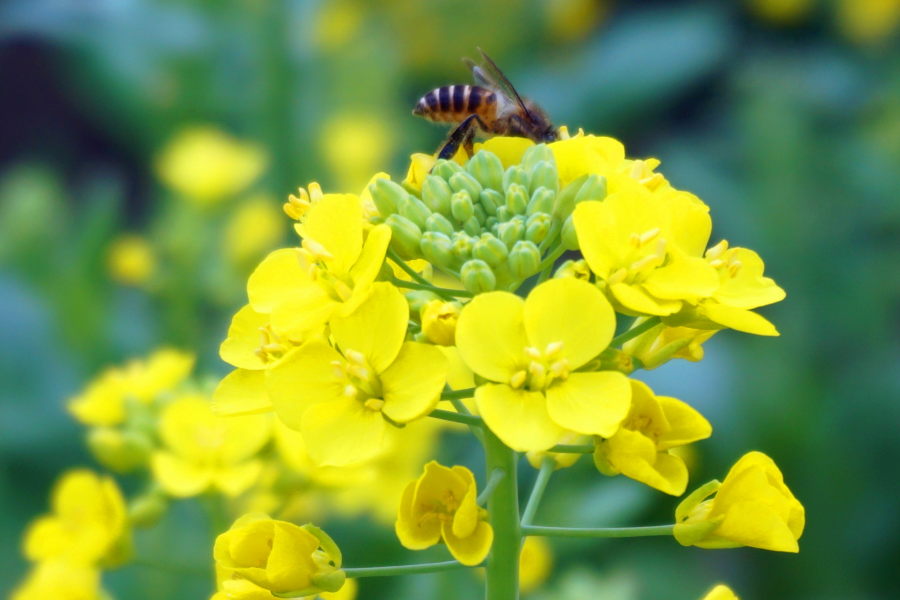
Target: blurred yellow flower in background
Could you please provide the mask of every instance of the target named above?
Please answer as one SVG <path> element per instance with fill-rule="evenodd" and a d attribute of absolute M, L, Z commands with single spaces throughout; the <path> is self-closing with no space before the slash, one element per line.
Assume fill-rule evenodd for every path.
<path fill-rule="evenodd" d="M 115 281 L 124 285 L 141 286 L 147 283 L 157 270 L 157 260 L 153 247 L 144 237 L 133 234 L 125 234 L 115 239 L 109 249 L 107 257 L 107 266 L 110 277 Z"/>
<path fill-rule="evenodd" d="M 480 564 L 489 553 L 493 540 L 493 529 L 487 521 L 488 515 L 476 504 L 477 492 L 474 476 L 466 467 L 456 466 L 448 468 L 433 461 L 426 465 L 422 476 L 408 484 L 403 493 L 395 529 L 400 542 L 408 549 L 421 550 L 432 546 L 443 540 L 454 557 L 464 565 L 473 566 Z"/>
<path fill-rule="evenodd" d="M 553 565 L 553 555 L 548 541 L 542 537 L 531 536 L 525 538 L 520 556 L 520 579 L 519 583 L 520 593 L 525 594 L 537 589 L 547 580 L 552 571 Z"/>
<path fill-rule="evenodd" d="M 702 600 L 739 600 L 732 590 L 723 585 L 716 585 Z"/>
<path fill-rule="evenodd" d="M 20 585 L 12 591 L 9 600 L 105 600 L 109 597 L 100 590 L 100 572 L 94 567 L 62 560 L 51 560 L 41 562 L 34 566 Z"/>
<path fill-rule="evenodd" d="M 839 0 L 837 4 L 837 18 L 840 29 L 850 40 L 859 43 L 868 43 L 872 44 L 884 41 L 896 32 L 900 21 L 900 0 Z"/>
<path fill-rule="evenodd" d="M 273 197 L 263 195 L 258 195 L 249 198 L 241 203 L 231 214 L 225 228 L 223 242 L 225 255 L 234 266 L 243 267 L 256 262 L 267 252 L 271 250 L 282 241 L 286 230 L 281 209 Z"/>
<path fill-rule="evenodd" d="M 172 138 L 161 151 L 156 160 L 157 175 L 164 184 L 190 201 L 203 206 L 213 205 L 244 190 L 266 170 L 269 160 L 267 152 L 258 144 L 242 141 L 214 126 L 199 125 L 183 129 Z"/>
<path fill-rule="evenodd" d="M 547 26 L 549 33 L 552 37 L 562 41 L 577 41 L 586 37 L 599 25 L 606 16 L 609 10 L 609 0 L 544 0 L 542 4 L 547 20 Z"/>
<path fill-rule="evenodd" d="M 269 441 L 272 421 L 265 415 L 257 415 L 222 418 L 214 416 L 206 399 L 197 395 L 186 395 L 170 403 L 162 412 L 159 432 L 165 449 L 156 452 L 151 460 L 153 475 L 167 493 L 177 497 L 188 497 L 202 493 L 210 488 L 214 488 L 229 496 L 235 496 L 245 491 L 257 481 L 262 469 L 262 462 L 253 456 Z"/>
<path fill-rule="evenodd" d="M 24 540 L 24 555 L 31 561 L 61 560 L 77 565 L 92 566 L 99 563 L 116 564 L 125 559 L 130 551 L 130 535 L 124 498 L 114 480 L 108 477 L 102 477 L 88 470 L 73 470 L 63 475 L 53 489 L 51 503 L 52 512 L 33 521 L 26 532 Z"/>
<path fill-rule="evenodd" d="M 394 129 L 389 125 L 387 117 L 369 112 L 355 114 L 351 113 L 340 114 L 324 124 L 321 133 L 322 154 L 328 166 L 342 189 L 359 189 L 371 179 L 371 174 L 387 162 L 393 151 Z"/>
<path fill-rule="evenodd" d="M 782 552 L 799 552 L 797 540 L 801 537 L 805 523 L 805 509 L 784 484 L 782 473 L 768 456 L 759 452 L 750 452 L 742 457 L 730 470 L 724 482 L 711 481 L 688 496 L 677 508 L 674 536 L 683 545 L 714 549 L 747 546 Z M 715 493 L 714 499 L 705 499 Z"/>
<path fill-rule="evenodd" d="M 748 4 L 751 11 L 760 18 L 774 23 L 778 25 L 795 25 L 803 22 L 810 16 L 816 7 L 816 0 L 749 0 Z M 860 0 L 850 0 L 856 2 Z"/>

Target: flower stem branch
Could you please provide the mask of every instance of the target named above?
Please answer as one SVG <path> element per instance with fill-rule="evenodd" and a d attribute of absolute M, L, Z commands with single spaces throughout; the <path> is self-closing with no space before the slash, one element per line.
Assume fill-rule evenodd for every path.
<path fill-rule="evenodd" d="M 461 290 L 435 287 L 433 285 L 407 281 L 400 279 L 396 277 L 392 277 L 391 282 L 395 286 L 403 288 L 428 291 L 432 292 L 447 299 L 451 299 L 455 297 L 460 297 L 469 298 L 474 295 L 466 290 Z"/>
<path fill-rule="evenodd" d="M 345 568 L 343 570 L 348 578 L 378 577 L 389 576 L 421 574 L 432 573 L 463 568 L 467 568 L 457 560 L 443 562 L 410 565 L 379 567 L 357 568 Z"/>
<path fill-rule="evenodd" d="M 460 423 L 478 427 L 483 427 L 483 421 L 480 417 L 469 414 L 464 414 L 437 409 L 434 409 L 428 416 L 442 420 Z"/>
<path fill-rule="evenodd" d="M 506 471 L 502 468 L 497 467 L 493 470 L 487 483 L 481 494 L 478 496 L 476 501 L 477 505 L 482 506 L 490 499 L 494 491 L 506 474 Z"/>
<path fill-rule="evenodd" d="M 545 452 L 559 453 L 580 454 L 586 454 L 593 453 L 595 449 L 594 444 L 581 444 L 573 445 L 559 444 L 552 447 Z"/>
<path fill-rule="evenodd" d="M 574 528 L 534 526 L 522 526 L 522 536 L 564 537 L 575 538 L 623 538 L 673 535 L 674 525 L 626 528 Z"/>
<path fill-rule="evenodd" d="M 661 323 L 661 318 L 657 316 L 658 317 L 651 317 L 639 325 L 635 326 L 613 339 L 610 343 L 610 347 L 617 347 L 655 327 Z"/>
<path fill-rule="evenodd" d="M 450 401 L 458 413 L 464 415 L 472 416 L 472 414 L 460 398 L 453 397 L 448 401 Z M 479 426 L 469 424 L 469 428 L 473 434 L 483 446 L 484 442 L 483 432 Z M 471 390 L 460 390 L 464 392 Z"/>
<path fill-rule="evenodd" d="M 441 394 L 441 400 L 446 400 L 465 399 L 474 397 L 475 388 L 468 388 L 459 390 L 451 391 L 443 391 Z M 458 406 L 456 410 L 459 410 Z"/>
<path fill-rule="evenodd" d="M 415 281 L 421 284 L 431 286 L 430 282 L 420 275 L 401 258 L 397 255 L 396 251 L 389 247 L 387 250 L 387 257 L 391 259 L 397 266 L 411 277 Z"/>
<path fill-rule="evenodd" d="M 521 523 L 522 527 L 527 527 L 532 522 L 550 478 L 556 467 L 556 460 L 550 456 L 545 456 L 530 496 L 521 519 Z"/>

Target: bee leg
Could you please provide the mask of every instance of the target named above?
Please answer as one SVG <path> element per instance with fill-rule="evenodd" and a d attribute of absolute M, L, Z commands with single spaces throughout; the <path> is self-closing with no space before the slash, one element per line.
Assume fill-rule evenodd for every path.
<path fill-rule="evenodd" d="M 472 141 L 478 128 L 486 131 L 487 127 L 477 114 L 472 114 L 465 119 L 454 129 L 451 132 L 439 149 L 437 159 L 451 160 L 456 154 L 461 144 L 471 154 Z"/>

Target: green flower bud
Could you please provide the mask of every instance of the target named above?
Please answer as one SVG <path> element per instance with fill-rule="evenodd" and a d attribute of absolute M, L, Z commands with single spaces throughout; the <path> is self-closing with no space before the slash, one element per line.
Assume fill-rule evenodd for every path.
<path fill-rule="evenodd" d="M 497 217 L 493 216 L 489 216 L 486 220 L 484 226 L 487 229 L 494 231 L 500 223 L 500 221 Z"/>
<path fill-rule="evenodd" d="M 452 251 L 459 261 L 462 262 L 469 260 L 472 256 L 472 249 L 474 245 L 474 241 L 468 235 L 463 232 L 457 232 L 454 236 L 452 242 Z"/>
<path fill-rule="evenodd" d="M 493 291 L 496 286 L 496 277 L 488 264 L 481 260 L 475 259 L 467 261 L 462 267 L 461 272 L 461 279 L 464 286 L 471 293 L 476 294 Z"/>
<path fill-rule="evenodd" d="M 374 215 L 368 218 L 369 224 L 376 225 L 384 224 L 385 218 L 379 215 Z"/>
<path fill-rule="evenodd" d="M 526 213 L 529 217 L 536 213 L 544 213 L 548 214 L 552 212 L 553 206 L 556 196 L 555 192 L 543 187 L 538 187 L 533 193 L 528 205 Z"/>
<path fill-rule="evenodd" d="M 154 490 L 145 494 L 138 496 L 131 500 L 128 506 L 128 520 L 131 525 L 137 528 L 150 528 L 157 524 L 165 515 L 169 507 L 169 503 L 166 495 L 160 490 Z"/>
<path fill-rule="evenodd" d="M 492 267 L 496 267 L 505 262 L 509 252 L 506 244 L 502 241 L 489 233 L 485 233 L 480 238 L 473 246 L 472 254 L 474 258 L 479 259 L 483 261 Z"/>
<path fill-rule="evenodd" d="M 402 259 L 407 260 L 417 259 L 421 257 L 420 243 L 422 238 L 422 233 L 418 226 L 410 220 L 398 214 L 393 214 L 386 220 L 386 224 L 391 228 L 392 232 L 390 244 L 391 248 L 395 250 Z"/>
<path fill-rule="evenodd" d="M 154 448 L 153 443 L 148 435 L 140 431 L 100 427 L 95 427 L 88 432 L 87 444 L 95 458 L 102 464 L 111 470 L 121 473 L 126 473 L 147 465 L 149 461 Z"/>
<path fill-rule="evenodd" d="M 576 196 L 588 178 L 588 175 L 583 175 L 568 184 L 557 194 L 551 214 L 554 218 L 563 221 L 573 212 L 575 203 L 574 201 Z"/>
<path fill-rule="evenodd" d="M 592 200 L 601 201 L 607 197 L 607 181 L 605 177 L 592 174 L 588 178 L 577 194 L 574 199 L 574 204 Z"/>
<path fill-rule="evenodd" d="M 420 200 L 410 195 L 406 200 L 401 201 L 398 206 L 399 210 L 399 214 L 405 217 L 417 225 L 421 229 L 425 230 L 427 219 L 432 215 L 432 211 Z"/>
<path fill-rule="evenodd" d="M 449 180 L 452 175 L 456 173 L 463 172 L 463 167 L 454 161 L 450 161 L 442 159 L 436 160 L 436 162 L 431 172 L 432 175 L 439 177 L 445 180 Z"/>
<path fill-rule="evenodd" d="M 437 266 L 440 267 L 453 269 L 459 263 L 453 251 L 453 243 L 449 237 L 443 233 L 430 231 L 423 234 L 420 244 L 420 248 L 425 259 Z"/>
<path fill-rule="evenodd" d="M 578 250 L 579 246 L 577 234 L 571 214 L 566 220 L 563 226 L 561 234 L 562 243 L 567 250 Z"/>
<path fill-rule="evenodd" d="M 536 244 L 540 244 L 546 238 L 550 231 L 552 223 L 551 217 L 545 213 L 536 213 L 529 218 L 526 224 L 526 229 L 525 238 L 530 241 Z"/>
<path fill-rule="evenodd" d="M 505 205 L 498 208 L 497 213 L 497 217 L 500 222 L 507 222 L 512 219 L 516 215 Z"/>
<path fill-rule="evenodd" d="M 505 196 L 495 189 L 484 189 L 481 193 L 479 199 L 481 204 L 488 215 L 495 216 L 499 207 L 505 205 Z"/>
<path fill-rule="evenodd" d="M 502 223 L 498 226 L 497 235 L 506 245 L 508 249 L 512 249 L 516 243 L 524 239 L 525 235 L 525 226 L 518 218 L 505 223 Z"/>
<path fill-rule="evenodd" d="M 463 230 L 469 235 L 473 237 L 478 237 L 482 232 L 482 227 L 477 218 L 474 215 L 463 223 Z"/>
<path fill-rule="evenodd" d="M 453 216 L 458 222 L 463 223 L 474 215 L 474 205 L 470 195 L 466 190 L 462 190 L 453 194 L 451 198 L 451 211 Z"/>
<path fill-rule="evenodd" d="M 438 232 L 442 233 L 449 237 L 454 233 L 455 229 L 453 225 L 445 216 L 440 213 L 433 213 L 426 219 L 425 228 L 427 231 Z"/>
<path fill-rule="evenodd" d="M 519 184 L 514 183 L 509 186 L 506 195 L 506 207 L 514 214 L 524 215 L 527 209 L 528 201 L 528 192 L 526 187 Z"/>
<path fill-rule="evenodd" d="M 311 581 L 316 588 L 325 592 L 335 593 L 339 591 L 343 586 L 346 580 L 346 573 L 342 570 L 325 570 L 311 575 Z"/>
<path fill-rule="evenodd" d="M 378 179 L 369 186 L 369 190 L 380 215 L 386 218 L 390 215 L 397 213 L 402 202 L 409 198 L 409 193 L 398 184 L 386 179 Z"/>
<path fill-rule="evenodd" d="M 488 151 L 482 149 L 469 161 L 466 168 L 467 172 L 473 176 L 485 188 L 496 190 L 501 189 L 503 179 L 504 171 L 501 161 L 496 155 Z"/>
<path fill-rule="evenodd" d="M 474 216 L 482 226 L 483 226 L 486 221 L 487 217 L 486 211 L 482 205 L 476 202 L 474 205 Z"/>
<path fill-rule="evenodd" d="M 515 244 L 508 257 L 507 262 L 510 273 L 518 280 L 524 280 L 538 272 L 541 259 L 540 251 L 536 245 L 529 241 L 520 241 Z"/>
<path fill-rule="evenodd" d="M 537 144 L 527 149 L 522 158 L 521 163 L 522 168 L 531 171 L 535 168 L 538 163 L 543 162 L 551 163 L 555 165 L 555 158 L 551 150 L 547 144 Z"/>
<path fill-rule="evenodd" d="M 559 191 L 559 179 L 557 169 L 554 163 L 541 161 L 534 168 L 531 172 L 531 190 L 536 190 L 543 187 L 555 193 Z"/>
<path fill-rule="evenodd" d="M 530 184 L 531 180 L 529 172 L 518 166 L 514 165 L 509 168 L 504 174 L 503 181 L 503 189 L 504 193 L 508 192 L 509 187 L 513 184 L 518 184 L 530 190 Z"/>
<path fill-rule="evenodd" d="M 467 191 L 471 199 L 478 199 L 483 189 L 482 185 L 471 175 L 465 171 L 452 175 L 448 181 L 451 188 L 454 192 L 459 192 L 463 190 Z"/>
<path fill-rule="evenodd" d="M 448 218 L 451 214 L 450 200 L 453 193 L 448 183 L 444 180 L 434 175 L 427 175 L 423 183 L 422 190 L 422 196 L 423 202 L 434 212 L 438 212 Z"/>
<path fill-rule="evenodd" d="M 410 316 L 413 318 L 418 315 L 424 306 L 433 301 L 442 301 L 441 297 L 429 291 L 423 290 L 409 290 L 404 294 L 410 307 Z M 422 245 L 425 246 L 428 233 L 423 235 Z M 426 252 L 426 259 L 432 262 L 428 257 Z M 451 241 L 447 239 L 448 245 Z"/>

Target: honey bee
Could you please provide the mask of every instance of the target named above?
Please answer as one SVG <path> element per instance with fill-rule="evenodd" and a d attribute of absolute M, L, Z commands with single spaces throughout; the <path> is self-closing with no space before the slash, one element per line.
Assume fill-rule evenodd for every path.
<path fill-rule="evenodd" d="M 438 158 L 451 159 L 462 145 L 471 156 L 473 138 L 478 131 L 488 135 L 500 135 L 529 138 L 537 143 L 559 140 L 559 134 L 544 111 L 532 101 L 519 95 L 491 58 L 479 48 L 484 63 L 478 65 L 468 59 L 462 59 L 472 70 L 476 85 L 453 85 L 437 88 L 423 95 L 412 113 L 433 122 L 457 124 L 438 150 Z"/>

